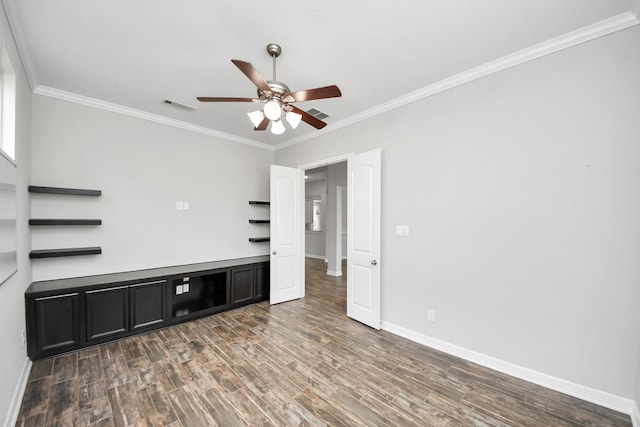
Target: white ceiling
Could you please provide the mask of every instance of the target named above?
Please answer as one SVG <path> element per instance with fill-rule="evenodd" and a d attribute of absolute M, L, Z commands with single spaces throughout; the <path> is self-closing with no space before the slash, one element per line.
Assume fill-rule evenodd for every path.
<path fill-rule="evenodd" d="M 265 48 L 270 41 L 282 44 L 283 52 L 278 61 L 278 80 L 285 82 L 293 91 L 335 84 L 341 88 L 344 97 L 296 104 L 305 110 L 316 108 L 330 114 L 324 133 L 428 94 L 436 88 L 449 88 L 450 76 L 476 76 L 518 62 L 500 59 L 512 54 L 533 51 L 534 57 L 567 45 L 637 23 L 640 0 L 361 0 L 357 1 L 329 0 L 315 3 L 296 0 L 265 1 L 251 0 L 3 0 L 34 92 L 84 102 L 98 100 L 98 105 L 168 122 L 230 139 L 266 147 L 281 147 L 313 137 L 319 132 L 304 123 L 280 136 L 255 131 L 245 113 L 258 108 L 252 103 L 198 103 L 196 96 L 255 97 L 254 85 L 229 61 L 236 58 L 253 63 L 265 79 L 272 79 L 272 64 Z M 166 98 L 198 108 L 193 113 L 162 104 Z"/>

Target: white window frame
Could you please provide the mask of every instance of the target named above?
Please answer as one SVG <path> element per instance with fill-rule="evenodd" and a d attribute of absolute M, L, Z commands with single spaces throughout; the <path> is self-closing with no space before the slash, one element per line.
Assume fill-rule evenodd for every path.
<path fill-rule="evenodd" d="M 16 77 L 13 65 L 4 47 L 0 45 L 1 54 L 0 63 L 0 154 L 15 165 L 16 159 L 16 144 L 15 135 L 16 113 Z"/>

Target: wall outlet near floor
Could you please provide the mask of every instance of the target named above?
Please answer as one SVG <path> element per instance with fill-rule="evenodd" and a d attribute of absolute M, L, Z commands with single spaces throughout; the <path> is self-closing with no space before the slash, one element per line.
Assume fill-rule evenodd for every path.
<path fill-rule="evenodd" d="M 427 309 L 427 320 L 431 322 L 435 322 L 436 321 L 436 317 L 435 310 L 431 309 Z"/>

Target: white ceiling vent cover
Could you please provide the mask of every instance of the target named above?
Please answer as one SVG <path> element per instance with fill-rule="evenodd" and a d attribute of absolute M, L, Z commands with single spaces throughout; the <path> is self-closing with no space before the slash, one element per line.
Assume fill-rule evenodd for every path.
<path fill-rule="evenodd" d="M 195 111 L 196 109 L 195 107 L 184 104 L 174 101 L 167 99 L 163 99 L 163 103 L 179 109 L 190 111 Z"/>

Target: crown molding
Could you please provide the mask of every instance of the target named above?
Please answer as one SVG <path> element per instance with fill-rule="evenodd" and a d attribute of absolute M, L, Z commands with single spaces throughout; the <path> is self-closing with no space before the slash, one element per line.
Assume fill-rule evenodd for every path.
<path fill-rule="evenodd" d="M 231 142 L 243 144 L 270 151 L 275 151 L 274 147 L 270 145 L 234 135 L 218 131 L 205 127 L 178 120 L 113 103 L 52 88 L 46 86 L 38 85 L 34 91 L 35 94 L 75 103 L 112 112 L 166 125 L 222 139 Z"/>
<path fill-rule="evenodd" d="M 579 44 L 600 37 L 637 25 L 640 21 L 633 13 L 627 12 L 538 44 L 476 67 L 442 80 L 418 90 L 404 95 L 331 124 L 319 132 L 291 139 L 275 146 L 276 151 L 292 146 L 371 118 L 475 80 Z"/>

